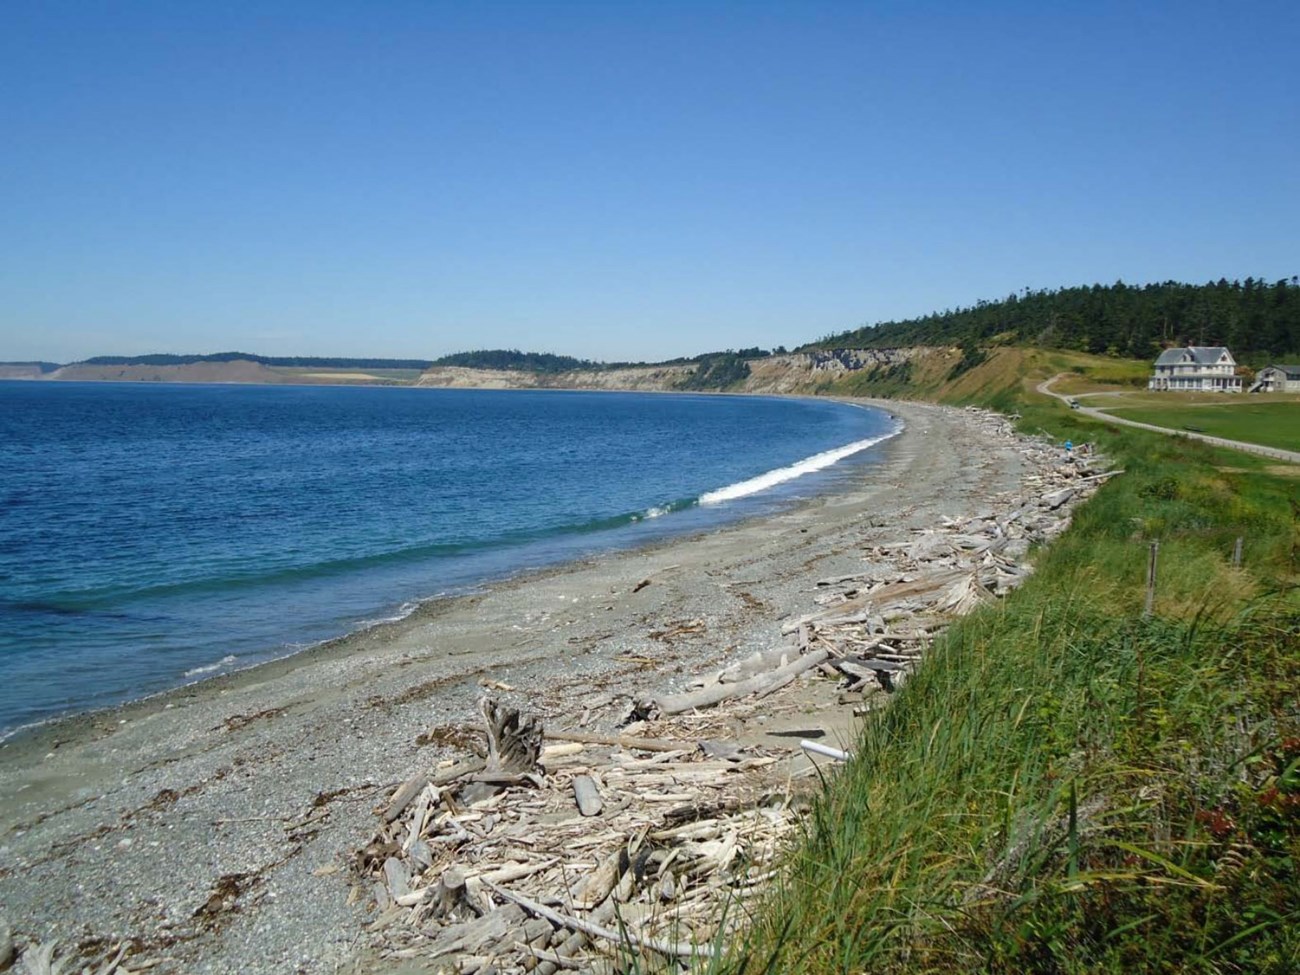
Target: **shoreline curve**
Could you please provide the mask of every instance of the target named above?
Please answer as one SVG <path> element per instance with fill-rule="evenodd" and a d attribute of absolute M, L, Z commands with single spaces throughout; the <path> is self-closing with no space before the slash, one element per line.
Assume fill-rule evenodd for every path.
<path fill-rule="evenodd" d="M 177 972 L 325 972 L 357 961 L 356 937 L 366 917 L 349 899 L 344 865 L 373 829 L 371 808 L 391 785 L 455 752 L 446 745 L 459 725 L 473 722 L 475 702 L 486 686 L 509 687 L 508 697 L 553 721 L 571 721 L 602 688 L 629 693 L 678 687 L 694 672 L 770 647 L 784 618 L 808 610 L 814 580 L 859 566 L 863 538 L 905 537 L 948 516 L 974 515 L 992 498 L 1019 488 L 1027 471 L 1015 441 L 979 442 L 970 413 L 943 407 L 890 401 L 872 404 L 904 417 L 905 432 L 882 445 L 882 460 L 836 494 L 821 495 L 783 512 L 690 536 L 542 570 L 477 593 L 425 605 L 401 621 L 382 624 L 289 657 L 118 708 L 49 725 L 0 746 L 0 870 L 6 879 L 5 912 L 16 935 L 76 942 L 87 936 L 130 937 L 174 960 Z M 219 925 L 203 924 L 202 907 L 230 876 L 256 878 L 256 895 Z M 113 890 L 113 897 L 87 898 L 87 890 Z M 290 828 L 317 815 L 311 830 Z"/>

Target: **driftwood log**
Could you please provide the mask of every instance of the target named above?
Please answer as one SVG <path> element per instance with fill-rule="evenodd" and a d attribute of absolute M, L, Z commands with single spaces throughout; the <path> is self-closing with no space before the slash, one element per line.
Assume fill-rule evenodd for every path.
<path fill-rule="evenodd" d="M 688 743 L 658 739 L 650 739 L 624 735 L 611 735 L 571 730 L 555 730 L 545 732 L 546 738 L 550 740 L 588 744 L 618 746 L 625 749 L 658 752 L 678 751 L 695 747 L 694 743 Z"/>
<path fill-rule="evenodd" d="M 727 699 L 767 694 L 779 689 L 792 681 L 801 674 L 827 661 L 831 655 L 829 651 L 817 650 L 804 655 L 773 671 L 730 684 L 719 683 L 686 693 L 660 695 L 651 699 L 651 704 L 662 715 L 669 716 L 713 705 Z"/>
<path fill-rule="evenodd" d="M 462 789 L 458 797 L 459 802 L 468 805 L 490 797 L 508 785 L 520 784 L 524 775 L 535 772 L 539 767 L 544 733 L 541 721 L 535 717 L 523 717 L 517 709 L 504 707 L 490 697 L 480 700 L 480 711 L 486 728 L 488 752 L 482 771 L 474 774 L 473 780 Z"/>
<path fill-rule="evenodd" d="M 574 777 L 573 782 L 576 803 L 582 816 L 589 817 L 598 815 L 604 806 L 599 791 L 593 778 L 589 775 L 582 774 Z"/>

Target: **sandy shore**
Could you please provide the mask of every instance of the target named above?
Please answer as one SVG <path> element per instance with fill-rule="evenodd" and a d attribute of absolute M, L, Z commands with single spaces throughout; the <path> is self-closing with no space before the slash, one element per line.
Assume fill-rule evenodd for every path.
<path fill-rule="evenodd" d="M 773 645 L 782 618 L 810 609 L 812 580 L 855 568 L 863 539 L 888 540 L 947 516 L 973 515 L 994 496 L 1017 488 L 1026 469 L 1016 443 L 983 441 L 970 414 L 937 407 L 889 403 L 908 425 L 855 487 L 779 515 L 636 551 L 613 554 L 499 585 L 488 592 L 429 605 L 403 621 L 377 627 L 294 657 L 103 713 L 64 721 L 0 746 L 0 907 L 19 945 L 53 939 L 86 952 L 130 938 L 140 960 L 158 961 L 153 971 L 224 973 L 355 971 L 362 909 L 348 904 L 347 860 L 374 831 L 373 809 L 397 782 L 445 757 L 458 725 L 475 721 L 474 703 L 488 681 L 511 686 L 506 697 L 555 721 L 571 720 L 594 693 L 614 685 L 627 692 L 662 690 L 705 668 Z M 239 892 L 239 909 L 214 915 L 204 911 L 211 898 Z M 670 643 L 652 636 L 688 620 L 703 624 Z"/>

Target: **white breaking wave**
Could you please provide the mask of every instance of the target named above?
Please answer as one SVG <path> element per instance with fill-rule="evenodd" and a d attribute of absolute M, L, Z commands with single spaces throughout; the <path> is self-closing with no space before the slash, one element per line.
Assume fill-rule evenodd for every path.
<path fill-rule="evenodd" d="M 393 615 L 359 620 L 352 624 L 356 630 L 367 629 L 384 624 L 402 621 L 420 608 L 424 600 L 403 602 Z M 439 593 L 429 599 L 441 598 L 443 594 Z"/>
<path fill-rule="evenodd" d="M 733 500 L 761 492 L 804 475 L 824 469 L 847 457 L 867 449 L 892 437 L 901 431 L 901 425 L 881 436 L 850 443 L 846 445 L 816 454 L 787 467 L 776 469 L 746 480 L 703 494 L 698 501 L 700 505 L 711 505 Z"/>
<path fill-rule="evenodd" d="M 204 666 L 195 667 L 184 672 L 184 677 L 190 677 L 217 671 L 235 662 L 237 657 L 233 655 L 228 655 L 216 663 Z"/>
<path fill-rule="evenodd" d="M 664 505 L 662 506 L 653 506 L 639 513 L 630 516 L 630 522 L 637 523 L 657 518 L 673 512 L 675 507 L 672 505 Z"/>

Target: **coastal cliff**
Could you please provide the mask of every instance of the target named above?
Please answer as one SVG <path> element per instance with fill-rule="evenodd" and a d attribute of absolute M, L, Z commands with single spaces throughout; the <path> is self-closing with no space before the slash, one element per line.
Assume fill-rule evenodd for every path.
<path fill-rule="evenodd" d="M 956 350 L 918 346 L 909 348 L 820 350 L 767 356 L 747 360 L 748 376 L 723 388 L 726 392 L 780 394 L 833 391 L 838 383 L 855 375 L 870 376 L 938 361 L 946 371 L 948 360 L 960 355 Z M 694 363 L 665 364 L 543 373 L 530 370 L 485 369 L 460 366 L 434 366 L 424 371 L 416 382 L 419 386 L 463 388 L 531 389 L 538 388 L 642 391 L 682 391 L 699 366 Z"/>
<path fill-rule="evenodd" d="M 960 357 L 960 351 L 943 347 L 916 346 L 903 348 L 814 350 L 743 358 L 727 353 L 736 372 L 719 377 L 710 371 L 707 358 L 654 364 L 606 366 L 588 362 L 572 369 L 492 368 L 474 365 L 432 364 L 422 369 L 319 365 L 292 367 L 258 357 L 219 358 L 209 357 L 193 361 L 87 361 L 58 366 L 23 363 L 0 363 L 0 378 L 51 381 L 114 382 L 409 385 L 444 388 L 617 390 L 626 391 L 718 391 L 738 393 L 789 394 L 861 392 L 882 381 L 898 387 L 918 378 L 941 380 Z"/>
<path fill-rule="evenodd" d="M 43 373 L 39 363 L 0 363 L 0 379 L 13 379 L 36 380 L 43 378 Z"/>
<path fill-rule="evenodd" d="M 267 366 L 247 360 L 236 360 L 228 362 L 203 362 L 175 365 L 152 365 L 138 364 L 108 365 L 85 363 L 76 363 L 64 366 L 40 378 L 56 381 L 91 381 L 214 383 L 276 383 L 287 381 Z"/>
<path fill-rule="evenodd" d="M 107 363 L 90 361 L 69 364 L 45 371 L 19 364 L 12 366 L 0 363 L 0 378 L 24 378 L 53 381 L 196 383 L 396 385 L 409 384 L 420 372 L 410 369 L 313 366 L 293 367 L 273 365 L 251 359 L 237 358 L 219 361 L 199 361 L 175 363 L 122 362 Z"/>
<path fill-rule="evenodd" d="M 620 390 L 629 391 L 660 391 L 673 389 L 693 372 L 692 366 L 665 365 L 608 369 L 586 369 L 547 374 L 523 370 L 484 369 L 459 366 L 434 366 L 424 372 L 414 384 L 420 386 L 454 388 L 528 389 L 535 388 Z"/>

